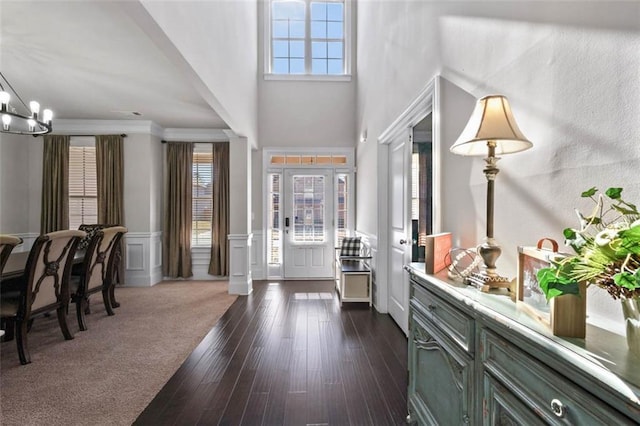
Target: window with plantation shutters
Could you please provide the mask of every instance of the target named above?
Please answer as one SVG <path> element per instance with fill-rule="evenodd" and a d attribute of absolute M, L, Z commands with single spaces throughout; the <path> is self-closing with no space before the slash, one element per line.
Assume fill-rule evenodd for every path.
<path fill-rule="evenodd" d="M 214 176 L 213 163 L 213 148 L 212 144 L 206 143 L 194 143 L 192 170 L 192 247 L 210 247 L 211 245 L 213 198 L 213 180 Z"/>
<path fill-rule="evenodd" d="M 69 161 L 69 229 L 77 229 L 82 224 L 94 224 L 98 222 L 97 217 L 97 183 L 96 160 L 96 153 L 95 146 L 70 146 Z"/>

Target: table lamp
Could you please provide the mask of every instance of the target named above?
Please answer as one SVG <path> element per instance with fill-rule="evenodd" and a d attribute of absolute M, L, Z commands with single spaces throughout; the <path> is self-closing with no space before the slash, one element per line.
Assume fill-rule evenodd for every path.
<path fill-rule="evenodd" d="M 528 149 L 533 145 L 521 132 L 515 121 L 507 98 L 501 95 L 489 95 L 478 100 L 474 110 L 465 128 L 450 150 L 453 154 L 468 156 L 488 155 L 485 159 L 486 166 L 483 171 L 487 180 L 487 192 L 486 207 L 487 217 L 485 242 L 479 247 L 478 251 L 484 262 L 485 269 L 468 277 L 469 282 L 484 291 L 501 288 L 509 288 L 510 280 L 497 274 L 496 262 L 501 253 L 501 249 L 494 239 L 494 184 L 495 178 L 499 171 L 496 164 L 499 159 L 496 155 L 514 153 Z"/>

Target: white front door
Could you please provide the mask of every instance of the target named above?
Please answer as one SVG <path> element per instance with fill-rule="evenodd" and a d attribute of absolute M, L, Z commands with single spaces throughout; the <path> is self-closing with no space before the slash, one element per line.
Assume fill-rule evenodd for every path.
<path fill-rule="evenodd" d="M 389 267 L 388 296 L 388 312 L 404 332 L 408 333 L 409 288 L 409 278 L 403 267 L 411 262 L 411 245 L 410 221 L 411 215 L 409 204 L 411 194 L 409 178 L 410 174 L 412 144 L 408 130 L 391 142 L 389 153 L 389 229 L 390 242 L 389 247 L 390 258 Z"/>
<path fill-rule="evenodd" d="M 319 169 L 300 170 L 296 169 L 287 169 L 285 173 L 284 198 L 284 278 L 333 278 L 332 264 L 335 250 L 334 245 L 333 170 Z"/>

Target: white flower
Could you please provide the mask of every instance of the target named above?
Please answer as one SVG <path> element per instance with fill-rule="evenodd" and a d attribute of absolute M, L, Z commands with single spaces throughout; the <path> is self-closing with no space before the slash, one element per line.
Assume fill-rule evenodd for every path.
<path fill-rule="evenodd" d="M 619 222 L 609 225 L 610 227 L 618 231 L 623 230 L 625 230 L 629 228 L 629 226 L 626 221 L 623 221 Z M 637 223 L 640 224 L 640 222 Z"/>
<path fill-rule="evenodd" d="M 612 240 L 616 238 L 618 234 L 618 230 L 614 229 L 605 229 L 595 235 L 594 241 L 596 245 L 600 246 L 604 246 L 609 244 Z"/>

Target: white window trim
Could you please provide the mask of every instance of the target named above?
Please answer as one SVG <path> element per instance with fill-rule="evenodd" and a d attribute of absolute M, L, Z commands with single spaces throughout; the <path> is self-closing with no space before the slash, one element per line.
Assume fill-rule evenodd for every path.
<path fill-rule="evenodd" d="M 352 29 L 352 20 L 353 0 L 344 0 L 344 9 L 345 13 L 344 22 L 344 53 L 345 69 L 344 74 L 337 75 L 333 74 L 329 75 L 303 74 L 273 74 L 271 68 L 271 4 L 272 0 L 264 0 L 264 29 L 263 34 L 264 68 L 264 80 L 271 81 L 320 81 L 349 82 L 352 78 L 352 46 L 353 42 Z"/>
<path fill-rule="evenodd" d="M 355 219 L 356 215 L 355 206 L 356 195 L 355 186 L 356 177 L 355 158 L 355 148 L 336 147 L 294 148 L 283 148 L 276 147 L 263 149 L 262 162 L 262 189 L 263 221 L 262 232 L 265 237 L 262 242 L 263 255 L 260 261 L 264 265 L 267 279 L 276 279 L 284 277 L 283 265 L 269 266 L 268 261 L 267 240 L 269 219 L 268 214 L 268 199 L 269 195 L 268 182 L 268 173 L 280 173 L 284 179 L 286 169 L 324 169 L 333 170 L 333 180 L 334 190 L 337 184 L 336 174 L 340 173 L 348 175 L 348 191 L 351 195 L 348 200 L 348 215 L 347 219 L 348 229 L 355 231 Z M 317 165 L 279 164 L 275 166 L 270 163 L 271 156 L 276 155 L 288 155 L 286 154 L 297 155 L 309 154 L 314 155 L 330 154 L 335 155 L 344 155 L 347 159 L 347 163 L 338 165 L 330 164 Z M 334 215 L 337 207 L 337 193 L 334 191 Z M 282 179 L 282 191 L 284 191 L 285 183 Z"/>

